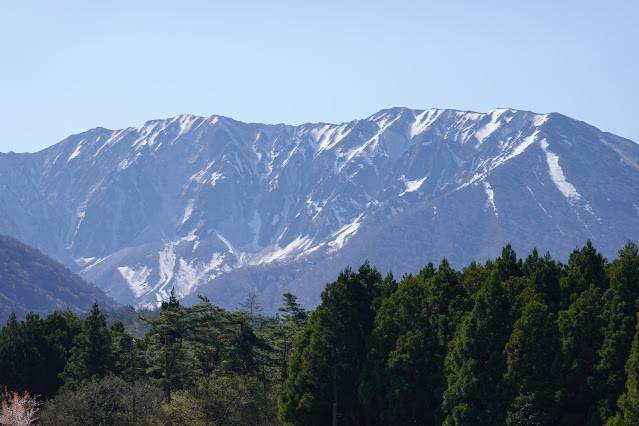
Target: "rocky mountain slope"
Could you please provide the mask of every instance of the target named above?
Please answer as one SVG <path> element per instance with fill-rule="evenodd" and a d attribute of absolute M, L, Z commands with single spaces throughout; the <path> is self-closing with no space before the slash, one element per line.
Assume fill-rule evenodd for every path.
<path fill-rule="evenodd" d="M 67 268 L 37 250 L 30 247 L 11 237 L 0 235 L 0 321 L 2 325 L 13 311 L 21 320 L 27 313 L 32 312 L 45 316 L 56 310 L 62 310 L 68 308 L 77 313 L 88 312 L 96 300 L 103 309 L 112 309 L 118 306 L 116 302 L 94 286 L 86 282 Z"/>
<path fill-rule="evenodd" d="M 485 114 L 450 110 L 413 110 L 393 107 L 365 119 L 341 124 L 269 125 L 241 123 L 228 118 L 184 116 L 147 122 L 139 127 L 115 131 L 98 128 L 69 138 L 36 154 L 0 154 L 0 232 L 12 235 L 43 250 L 71 267 L 120 302 L 147 306 L 157 304 L 174 286 L 179 297 L 209 294 L 214 302 L 234 309 L 248 291 L 257 291 L 270 309 L 278 305 L 282 291 L 295 292 L 309 307 L 318 301 L 320 291 L 344 266 L 356 266 L 367 258 L 385 272 L 392 267 L 397 274 L 418 270 L 428 262 L 447 257 L 455 267 L 496 256 L 507 241 L 524 254 L 534 246 L 564 260 L 576 245 L 583 245 L 588 238 L 609 257 L 630 240 L 639 238 L 639 145 L 564 116 L 498 109 Z"/>

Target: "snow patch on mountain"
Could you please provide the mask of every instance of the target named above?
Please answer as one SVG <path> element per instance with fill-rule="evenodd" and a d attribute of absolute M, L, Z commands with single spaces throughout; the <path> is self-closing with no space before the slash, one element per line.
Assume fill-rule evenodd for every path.
<path fill-rule="evenodd" d="M 183 225 L 188 221 L 192 214 L 194 209 L 195 201 L 196 200 L 192 199 L 188 201 L 184 211 L 183 220 L 182 218 L 181 224 Z"/>
<path fill-rule="evenodd" d="M 143 266 L 141 268 L 135 269 L 128 266 L 121 266 L 116 268 L 127 282 L 129 287 L 135 296 L 139 298 L 150 291 L 150 287 L 147 282 L 148 277 L 152 272 L 150 268 Z"/>
<path fill-rule="evenodd" d="M 69 157 L 67 161 L 67 164 L 73 159 L 77 157 L 81 152 L 85 139 L 83 139 L 77 146 L 75 150 Z"/>
<path fill-rule="evenodd" d="M 247 253 L 242 253 L 239 257 L 239 264 L 244 266 L 253 265 L 269 264 L 278 261 L 282 261 L 288 258 L 294 258 L 309 252 L 315 251 L 312 246 L 313 240 L 309 235 L 300 235 L 284 247 L 281 247 L 277 244 L 264 248 L 263 250 L 255 254 Z"/>
<path fill-rule="evenodd" d="M 488 181 L 484 180 L 483 183 L 485 193 L 487 197 L 486 205 L 486 208 L 491 207 L 494 212 L 495 216 L 498 217 L 499 215 L 494 199 L 494 191 Z"/>
<path fill-rule="evenodd" d="M 567 181 L 565 177 L 562 169 L 559 163 L 559 156 L 548 149 L 549 144 L 545 138 L 540 141 L 540 145 L 542 149 L 546 154 L 546 158 L 549 169 L 549 173 L 552 180 L 555 185 L 572 206 L 581 199 L 581 194 L 577 190 L 574 185 Z"/>
<path fill-rule="evenodd" d="M 501 152 L 496 156 L 482 159 L 475 167 L 476 171 L 470 179 L 457 188 L 460 189 L 479 181 L 483 180 L 490 172 L 525 152 L 533 143 L 537 141 L 540 130 L 539 126 L 528 136 L 521 138 L 522 135 L 521 130 L 516 137 L 510 137 L 503 141 L 499 141 L 501 148 Z M 533 122 L 540 125 L 546 122 L 548 115 L 536 115 Z"/>
<path fill-rule="evenodd" d="M 173 277 L 174 268 L 177 258 L 174 250 L 176 243 L 174 242 L 165 243 L 165 248 L 158 253 L 159 271 L 160 280 L 154 289 L 160 288 L 163 284 L 165 285 L 169 283 Z"/>
<path fill-rule="evenodd" d="M 216 235 L 220 241 L 222 241 L 226 246 L 229 252 L 230 253 L 235 256 L 237 257 L 237 253 L 236 252 L 230 243 L 226 238 L 219 234 L 216 234 Z"/>
<path fill-rule="evenodd" d="M 412 123 L 410 131 L 410 137 L 411 139 L 427 130 L 441 115 L 445 111 L 434 109 L 430 109 L 422 112 L 415 117 L 415 121 Z"/>
<path fill-rule="evenodd" d="M 330 236 L 332 240 L 328 242 L 329 249 L 329 253 L 332 253 L 340 249 L 345 245 L 346 241 L 356 233 L 361 225 L 362 214 L 357 217 L 354 221 L 343 226 L 337 231 Z"/>
<path fill-rule="evenodd" d="M 475 132 L 475 137 L 478 142 L 477 146 L 481 145 L 487 138 L 500 128 L 501 124 L 499 121 L 500 116 L 507 110 L 494 110 L 489 113 L 491 121 L 476 131 Z"/>
<path fill-rule="evenodd" d="M 194 259 L 188 260 L 180 257 L 178 268 L 174 278 L 173 286 L 180 297 L 183 297 L 195 291 L 198 286 L 213 279 L 219 274 L 214 272 L 221 272 L 219 269 L 223 263 L 224 257 L 218 252 L 212 254 L 211 259 L 207 262 L 198 262 Z"/>
<path fill-rule="evenodd" d="M 428 176 L 423 177 L 422 179 L 412 180 L 407 180 L 404 174 L 400 178 L 400 179 L 404 184 L 405 186 L 405 190 L 400 193 L 399 196 L 401 197 L 408 193 L 417 191 L 426 180 L 427 180 Z"/>

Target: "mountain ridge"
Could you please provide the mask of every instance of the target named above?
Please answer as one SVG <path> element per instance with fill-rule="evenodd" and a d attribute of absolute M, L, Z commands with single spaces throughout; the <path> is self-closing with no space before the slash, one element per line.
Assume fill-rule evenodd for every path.
<path fill-rule="evenodd" d="M 36 244 L 124 303 L 150 306 L 165 297 L 173 286 L 181 297 L 212 287 L 232 271 L 249 268 L 280 270 L 302 268 L 309 263 L 333 270 L 368 258 L 385 269 L 397 258 L 407 273 L 446 256 L 455 266 L 493 256 L 507 242 L 527 252 L 536 239 L 563 258 L 588 238 L 605 251 L 617 250 L 639 230 L 638 189 L 639 156 L 637 144 L 557 113 L 541 114 L 504 108 L 482 113 L 437 109 L 419 110 L 397 107 L 377 112 L 367 118 L 339 124 L 311 123 L 300 125 L 245 123 L 221 116 L 202 117 L 183 115 L 119 130 L 96 128 L 70 137 L 38 153 L 19 156 L 0 155 L 0 170 L 11 170 L 10 176 L 0 175 L 0 186 L 6 209 L 0 215 L 0 230 Z M 299 297 L 311 305 L 324 283 L 319 272 L 307 294 Z M 302 286 L 271 283 L 258 283 L 249 289 L 261 293 L 261 288 L 294 291 Z M 400 248 L 410 235 L 421 235 L 422 243 L 411 243 L 412 252 Z M 225 290 L 221 305 L 233 303 Z M 385 248 L 397 245 L 396 254 Z"/>

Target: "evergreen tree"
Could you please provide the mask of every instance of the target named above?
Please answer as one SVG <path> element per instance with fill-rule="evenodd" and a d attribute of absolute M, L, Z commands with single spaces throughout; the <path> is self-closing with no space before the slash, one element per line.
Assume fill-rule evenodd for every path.
<path fill-rule="evenodd" d="M 639 249 L 635 243 L 629 242 L 619 253 L 619 258 L 613 262 L 610 268 L 610 286 L 604 295 L 603 320 L 606 324 L 603 344 L 599 352 L 600 360 L 597 366 L 598 391 L 604 398 L 599 402 L 600 418 L 604 421 L 615 414 L 616 408 L 616 402 L 624 391 L 624 386 L 627 380 L 624 367 L 628 358 L 636 328 L 636 316 L 637 308 L 635 302 L 639 297 Z"/>
<path fill-rule="evenodd" d="M 294 347 L 295 338 L 308 323 L 308 314 L 300 305 L 297 301 L 296 296 L 290 293 L 283 293 L 283 306 L 277 309 L 283 313 L 281 319 L 277 316 L 277 329 L 274 335 L 279 358 L 278 362 L 280 370 L 280 375 L 282 383 L 288 376 L 287 369 Z"/>
<path fill-rule="evenodd" d="M 464 319 L 450 346 L 445 362 L 448 386 L 443 395 L 443 408 L 446 415 L 445 425 L 486 425 L 501 424 L 505 422 L 506 402 L 505 391 L 502 378 L 506 370 L 506 359 L 504 353 L 504 347 L 509 338 L 514 320 L 511 308 L 515 301 L 516 292 L 510 290 L 510 286 L 519 289 L 523 287 L 517 279 L 521 274 L 521 260 L 517 261 L 514 251 L 508 244 L 502 251 L 502 256 L 496 260 L 491 277 L 486 284 L 477 294 L 473 309 Z"/>
<path fill-rule="evenodd" d="M 280 418 L 287 424 L 326 424 L 330 423 L 361 424 L 366 420 L 357 396 L 357 384 L 366 352 L 365 342 L 373 327 L 374 313 L 372 306 L 374 300 L 382 295 L 383 281 L 380 274 L 366 262 L 355 274 L 349 268 L 341 273 L 337 281 L 328 285 L 322 295 L 322 303 L 313 313 L 309 325 L 301 334 L 292 359 L 289 375 L 280 398 Z"/>
<path fill-rule="evenodd" d="M 639 325 L 634 336 L 630 353 L 625 367 L 625 371 L 627 376 L 627 380 L 625 384 L 626 390 L 620 397 L 618 401 L 619 412 L 609 421 L 610 425 L 618 426 L 625 425 L 639 425 Z M 638 324 L 639 322 L 639 313 L 638 316 Z"/>
<path fill-rule="evenodd" d="M 16 391 L 22 392 L 26 390 L 27 384 L 25 380 L 26 373 L 23 362 L 26 356 L 23 338 L 15 312 L 12 312 L 7 321 L 5 326 L 0 331 L 0 386 L 7 386 Z"/>
<path fill-rule="evenodd" d="M 552 381 L 554 377 L 552 373 L 554 357 L 554 323 L 546 305 L 541 301 L 532 299 L 523 307 L 521 316 L 514 324 L 509 340 L 505 346 L 507 366 L 505 377 L 506 385 L 511 401 L 507 420 L 507 424 L 529 424 L 548 425 L 552 424 L 554 410 Z"/>
<path fill-rule="evenodd" d="M 189 331 L 189 323 L 186 312 L 180 305 L 173 288 L 167 301 L 162 301 L 160 316 L 154 320 L 146 320 L 152 327 L 147 335 L 148 343 L 146 355 L 148 366 L 148 372 L 160 385 L 164 390 L 166 402 L 170 404 L 173 389 L 181 387 L 185 373 L 184 365 L 185 353 L 185 340 Z"/>
<path fill-rule="evenodd" d="M 463 269 L 462 278 L 462 285 L 470 297 L 473 298 L 477 293 L 485 284 L 490 277 L 491 269 L 472 261 L 469 266 Z"/>
<path fill-rule="evenodd" d="M 111 350 L 113 355 L 113 370 L 114 374 L 131 383 L 144 375 L 144 368 L 142 364 L 142 358 L 140 349 L 140 345 L 137 338 L 126 332 L 123 323 L 118 321 L 110 327 L 112 346 Z"/>
<path fill-rule="evenodd" d="M 556 395 L 559 416 L 555 420 L 561 424 L 597 425 L 601 423 L 597 407 L 597 403 L 601 397 L 594 386 L 595 374 L 595 367 L 599 359 L 598 352 L 603 340 L 602 329 L 602 307 L 603 303 L 600 289 L 593 284 L 587 290 L 583 291 L 567 310 L 559 312 L 557 323 L 561 341 L 561 351 L 558 358 L 558 376 L 562 381 L 560 389 Z"/>
<path fill-rule="evenodd" d="M 106 326 L 106 321 L 105 316 L 101 313 L 97 302 L 95 302 L 90 313 L 82 322 L 82 327 L 80 333 L 74 338 L 74 345 L 70 352 L 70 356 L 61 377 L 65 383 L 65 387 L 75 388 L 85 380 L 96 378 L 104 378 L 113 368 L 113 359 L 111 349 L 111 335 Z"/>
<path fill-rule="evenodd" d="M 191 328 L 196 331 L 189 338 L 189 350 L 192 361 L 190 369 L 191 380 L 194 384 L 200 378 L 207 379 L 220 369 L 228 356 L 229 348 L 233 339 L 233 332 L 230 327 L 229 320 L 230 315 L 223 309 L 213 305 L 207 298 L 200 296 L 201 302 L 191 309 L 192 313 L 190 320 L 192 324 Z"/>
<path fill-rule="evenodd" d="M 47 380 L 47 390 L 42 392 L 42 395 L 46 397 L 53 397 L 64 383 L 60 376 L 66 365 L 77 337 L 82 329 L 82 323 L 79 316 L 68 309 L 61 311 L 55 311 L 46 318 L 43 323 L 45 336 L 49 346 L 49 355 L 47 358 L 47 366 L 46 370 Z"/>
<path fill-rule="evenodd" d="M 23 377 L 27 390 L 36 394 L 41 395 L 45 392 L 52 392 L 47 382 L 55 378 L 51 377 L 48 361 L 51 355 L 51 351 L 47 340 L 45 336 L 45 332 L 43 322 L 36 313 L 28 313 L 24 322 L 20 324 L 20 331 L 24 345 L 25 356 L 21 361 L 24 370 Z"/>
<path fill-rule="evenodd" d="M 595 249 L 590 240 L 588 240 L 586 245 L 581 250 L 575 249 L 571 254 L 569 258 L 567 273 L 561 280 L 561 305 L 564 310 L 577 299 L 581 293 L 593 285 L 605 291 L 608 286 L 608 280 L 605 272 L 606 264 L 606 259 Z"/>
<path fill-rule="evenodd" d="M 560 297 L 560 281 L 562 269 L 561 264 L 553 261 L 548 251 L 543 257 L 539 257 L 535 248 L 527 258 L 522 267 L 522 272 L 529 279 L 532 290 L 543 297 L 544 302 L 548 307 L 550 312 L 555 313 L 559 311 Z"/>
<path fill-rule="evenodd" d="M 265 372 L 268 355 L 265 354 L 272 350 L 271 346 L 260 336 L 257 335 L 252 318 L 247 311 L 238 311 L 228 315 L 229 325 L 233 331 L 228 349 L 228 357 L 225 363 L 226 368 L 233 373 L 243 375 L 250 375 L 265 380 Z"/>
<path fill-rule="evenodd" d="M 372 418 L 384 419 L 390 422 L 395 419 L 404 417 L 401 413 L 411 410 L 390 404 L 389 398 L 393 376 L 398 387 L 406 388 L 405 381 L 414 378 L 418 381 L 421 377 L 420 371 L 412 371 L 404 372 L 400 360 L 402 356 L 408 357 L 405 352 L 411 350 L 423 342 L 424 336 L 418 331 L 426 327 L 422 315 L 422 305 L 425 298 L 426 288 L 424 275 L 413 276 L 409 275 L 403 278 L 397 291 L 389 298 L 383 302 L 375 317 L 375 327 L 367 342 L 367 356 L 362 371 L 359 388 L 359 398 Z M 418 393 L 405 402 L 409 404 L 413 401 L 421 401 L 420 395 L 431 390 L 421 387 Z M 392 368 L 389 364 L 389 358 L 394 351 L 394 360 Z M 418 334 L 411 336 L 404 335 L 411 330 Z M 399 349 L 397 341 L 404 336 Z M 424 351 L 423 356 L 429 356 Z M 393 413 L 388 412 L 393 409 Z"/>

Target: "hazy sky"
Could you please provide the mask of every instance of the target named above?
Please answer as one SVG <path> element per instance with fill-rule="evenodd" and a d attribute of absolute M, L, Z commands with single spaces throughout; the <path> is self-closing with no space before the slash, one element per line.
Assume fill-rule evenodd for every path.
<path fill-rule="evenodd" d="M 306 122 L 343 122 L 366 117 L 383 108 L 403 106 L 419 109 L 448 108 L 485 112 L 501 106 L 544 113 L 556 111 L 639 142 L 639 1 L 584 1 L 371 1 L 276 1 L 58 1 L 0 0 L 0 152 L 38 151 L 69 136 L 98 126 L 115 129 L 139 125 L 148 120 L 187 113 L 206 116 L 218 114 L 249 122 L 300 124 Z"/>

